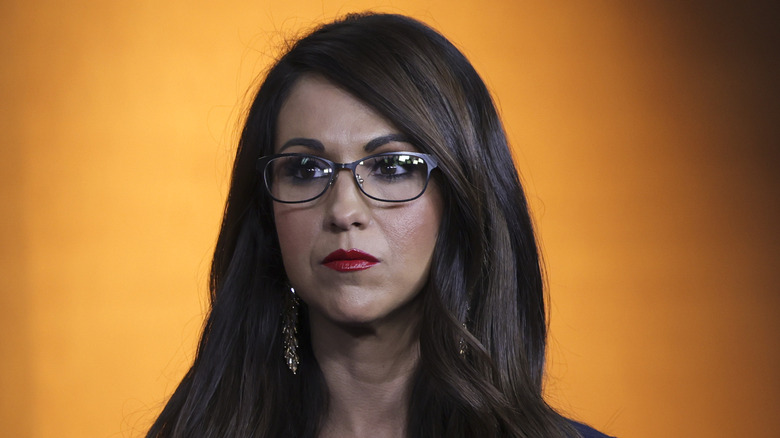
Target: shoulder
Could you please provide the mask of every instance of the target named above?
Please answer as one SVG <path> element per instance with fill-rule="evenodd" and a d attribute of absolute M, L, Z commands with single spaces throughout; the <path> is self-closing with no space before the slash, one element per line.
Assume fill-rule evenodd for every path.
<path fill-rule="evenodd" d="M 575 421 L 569 420 L 570 424 L 580 433 L 583 438 L 612 438 L 586 425 Z"/>

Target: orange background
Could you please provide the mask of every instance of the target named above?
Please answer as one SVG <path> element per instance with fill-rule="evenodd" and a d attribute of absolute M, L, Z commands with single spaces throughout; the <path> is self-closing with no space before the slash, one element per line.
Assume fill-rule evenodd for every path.
<path fill-rule="evenodd" d="M 770 6 L 721 5 L 711 2 L 613 2 L 355 1 L 151 2 L 21 0 L 0 2 L 0 210 L 3 216 L 0 237 L 0 424 L 5 437 L 140 437 L 190 363 L 205 309 L 208 262 L 216 236 L 245 94 L 284 38 L 315 22 L 365 8 L 411 14 L 435 26 L 465 51 L 497 97 L 533 205 L 547 261 L 552 302 L 549 400 L 566 412 L 609 433 L 625 437 L 771 437 L 780 431 L 779 327 L 778 145 L 778 34 Z"/>

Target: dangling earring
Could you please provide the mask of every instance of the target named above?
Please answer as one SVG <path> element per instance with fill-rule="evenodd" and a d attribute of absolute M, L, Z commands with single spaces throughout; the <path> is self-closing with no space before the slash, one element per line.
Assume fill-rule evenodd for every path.
<path fill-rule="evenodd" d="M 300 300 L 295 293 L 294 288 L 290 287 L 290 294 L 286 294 L 286 299 L 285 310 L 283 316 L 283 325 L 282 329 L 284 348 L 284 357 L 287 367 L 291 370 L 293 374 L 297 374 L 297 371 L 300 361 L 298 353 L 298 341 L 297 337 L 298 325 L 298 309 Z"/>

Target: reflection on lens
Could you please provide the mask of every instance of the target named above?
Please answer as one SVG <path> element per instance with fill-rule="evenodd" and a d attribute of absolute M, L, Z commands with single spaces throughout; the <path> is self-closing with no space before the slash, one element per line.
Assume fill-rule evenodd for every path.
<path fill-rule="evenodd" d="M 407 153 L 394 153 L 390 152 L 371 156 L 352 163 L 333 163 L 323 158 L 305 154 L 284 154 L 277 156 L 264 158 L 263 178 L 267 190 L 276 201 L 293 203 L 310 201 L 322 195 L 336 176 L 335 172 L 339 169 L 350 169 L 360 190 L 369 197 L 380 201 L 395 202 L 409 201 L 422 195 L 426 187 L 431 170 L 437 166 L 435 160 L 426 162 L 427 155 L 420 156 Z"/>
<path fill-rule="evenodd" d="M 376 199 L 387 201 L 402 201 L 415 198 L 421 194 L 427 182 L 428 170 L 427 164 L 422 158 L 404 154 L 400 155 L 392 154 L 375 156 L 369 160 L 365 160 L 360 163 L 361 174 L 367 175 L 361 188 L 367 195 Z"/>
<path fill-rule="evenodd" d="M 269 189 L 273 197 L 284 202 L 301 202 L 318 196 L 327 186 L 330 180 L 333 170 L 328 162 L 313 156 L 287 156 L 272 159 L 266 168 L 267 176 L 266 180 L 271 182 Z"/>

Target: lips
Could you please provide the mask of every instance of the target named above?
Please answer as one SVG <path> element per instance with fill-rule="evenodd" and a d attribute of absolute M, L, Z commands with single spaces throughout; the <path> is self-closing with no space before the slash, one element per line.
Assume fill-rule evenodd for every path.
<path fill-rule="evenodd" d="M 346 250 L 338 249 L 327 256 L 322 260 L 322 265 L 339 272 L 345 272 L 358 271 L 368 269 L 379 263 L 379 260 L 369 254 L 357 249 L 352 249 Z"/>

